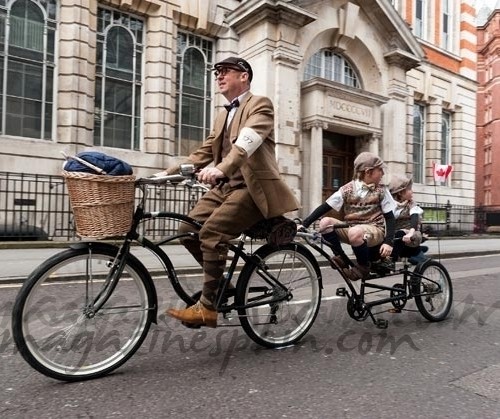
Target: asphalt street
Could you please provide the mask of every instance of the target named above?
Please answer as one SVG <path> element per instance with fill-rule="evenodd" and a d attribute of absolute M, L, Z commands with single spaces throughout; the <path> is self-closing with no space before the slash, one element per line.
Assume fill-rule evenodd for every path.
<path fill-rule="evenodd" d="M 323 268 L 325 286 L 320 312 L 312 328 L 298 344 L 278 350 L 265 349 L 252 342 L 240 327 L 227 327 L 230 321 L 222 320 L 216 329 L 188 329 L 161 314 L 139 351 L 124 365 L 108 376 L 87 382 L 61 383 L 36 372 L 21 357 L 14 345 L 10 329 L 12 302 L 20 287 L 19 283 L 0 283 L 0 354 L 2 358 L 2 373 L 0 379 L 0 417 L 5 418 L 174 418 L 196 417 L 237 419 L 250 418 L 389 418 L 393 419 L 426 418 L 500 418 L 500 259 L 495 255 L 453 257 L 443 261 L 452 279 L 454 296 L 453 308 L 446 320 L 436 323 L 425 321 L 410 300 L 401 314 L 377 313 L 389 321 L 389 328 L 378 330 L 371 321 L 357 322 L 347 315 L 345 298 L 334 296 L 340 279 L 332 269 Z M 156 281 L 161 311 L 177 302 L 168 281 Z M 496 240 L 485 240 L 475 248 L 498 249 Z M 24 265 L 24 259 L 18 259 L 17 266 Z M 467 249 L 474 247 L 470 241 Z"/>
<path fill-rule="evenodd" d="M 22 282 L 38 265 L 51 256 L 63 250 L 69 244 L 65 243 L 45 243 L 33 242 L 27 243 L 19 242 L 17 243 L 0 243 L 0 281 L 7 281 Z M 469 236 L 439 239 L 435 238 L 428 239 L 425 243 L 429 248 L 427 255 L 436 259 L 500 253 L 500 236 L 484 235 L 486 236 Z M 198 270 L 198 265 L 181 245 L 169 245 L 164 248 L 176 268 Z M 149 268 L 157 264 L 156 257 L 143 248 L 137 247 L 133 249 L 133 253 Z M 350 248 L 345 246 L 346 253 L 353 255 Z"/>

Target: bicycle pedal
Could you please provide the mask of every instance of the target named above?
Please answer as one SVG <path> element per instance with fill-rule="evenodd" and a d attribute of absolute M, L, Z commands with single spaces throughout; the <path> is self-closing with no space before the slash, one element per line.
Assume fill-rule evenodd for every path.
<path fill-rule="evenodd" d="M 232 313 L 231 315 L 231 311 L 222 311 L 223 320 L 224 319 L 230 321 L 234 319 L 235 317 Z"/>
<path fill-rule="evenodd" d="M 382 329 L 387 329 L 388 327 L 388 321 L 384 319 L 376 319 L 375 324 L 377 328 Z"/>
<path fill-rule="evenodd" d="M 336 296 L 345 297 L 349 296 L 348 295 L 347 291 L 345 287 L 338 287 L 336 291 Z"/>

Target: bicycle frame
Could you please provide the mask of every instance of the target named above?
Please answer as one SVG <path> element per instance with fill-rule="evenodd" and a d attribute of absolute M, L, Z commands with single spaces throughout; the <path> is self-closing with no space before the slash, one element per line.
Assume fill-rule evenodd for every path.
<path fill-rule="evenodd" d="M 142 197 L 135 210 L 131 227 L 118 250 L 110 271 L 105 281 L 106 285 L 100 293 L 89 304 L 89 315 L 93 317 L 111 296 L 122 274 L 132 243 L 136 242 L 153 253 L 162 264 L 164 269 L 173 285 L 180 283 L 174 266 L 167 253 L 160 247 L 183 237 L 188 237 L 194 234 L 190 232 L 170 236 L 156 243 L 139 234 L 137 230 L 141 222 L 157 218 L 169 218 L 185 222 L 199 229 L 203 225 L 188 216 L 178 213 L 164 211 L 156 212 L 145 212 L 144 208 L 148 193 L 147 185 L 138 185 L 142 192 Z M 233 310 L 252 308 L 263 304 L 255 302 L 241 306 L 235 304 L 223 305 L 222 301 L 236 270 L 238 262 L 242 259 L 245 264 L 251 264 L 258 268 L 258 275 L 270 285 L 281 288 L 287 295 L 265 300 L 265 304 L 279 302 L 289 298 L 289 292 L 286 287 L 270 274 L 260 259 L 256 258 L 253 252 L 247 253 L 245 249 L 245 243 L 250 236 L 242 233 L 235 244 L 229 243 L 228 248 L 234 255 L 220 287 L 216 300 L 216 306 L 221 312 L 226 313 Z M 77 245 L 92 246 L 92 242 Z M 154 307 L 158 306 L 157 300 Z"/>
<path fill-rule="evenodd" d="M 339 272 L 347 286 L 349 291 L 342 287 L 338 288 L 336 295 L 344 297 L 347 296 L 349 300 L 355 307 L 351 306 L 352 313 L 348 313 L 356 320 L 364 320 L 369 316 L 377 327 L 383 328 L 387 327 L 387 321 L 380 319 L 376 320 L 371 310 L 374 307 L 390 303 L 395 307 L 401 302 L 417 297 L 422 297 L 435 295 L 442 292 L 442 288 L 440 284 L 414 270 L 410 270 L 410 266 L 405 258 L 403 262 L 403 267 L 392 272 L 384 275 L 371 276 L 370 278 L 360 280 L 359 292 L 357 291 L 352 281 L 346 277 L 344 273 L 335 266 L 331 261 L 329 253 L 325 251 L 322 245 L 327 246 L 333 252 L 329 243 L 322 239 L 319 233 L 298 232 L 298 235 L 305 239 L 308 244 L 330 262 L 331 266 Z M 402 284 L 396 284 L 393 286 L 389 286 L 373 282 L 379 279 L 403 275 L 403 280 Z M 420 292 L 419 285 L 419 279 L 424 279 L 434 284 L 438 288 L 432 292 Z M 390 296 L 376 299 L 372 301 L 367 301 L 366 296 L 381 291 L 390 292 Z M 319 241 L 321 245 L 315 244 Z"/>

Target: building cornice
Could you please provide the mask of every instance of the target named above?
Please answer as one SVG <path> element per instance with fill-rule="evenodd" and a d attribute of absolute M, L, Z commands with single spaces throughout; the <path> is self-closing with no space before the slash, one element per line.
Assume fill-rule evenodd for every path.
<path fill-rule="evenodd" d="M 421 64 L 421 59 L 410 53 L 400 49 L 394 49 L 383 55 L 385 59 L 390 65 L 395 65 L 402 68 L 406 71 L 416 67 Z"/>
<path fill-rule="evenodd" d="M 335 96 L 337 97 L 356 101 L 360 103 L 369 103 L 378 106 L 384 104 L 389 100 L 387 97 L 363 90 L 352 88 L 341 83 L 317 77 L 301 83 L 301 89 L 302 95 L 311 91 L 322 91 L 326 92 L 331 91 L 335 91 Z"/>
<path fill-rule="evenodd" d="M 297 29 L 302 27 L 316 20 L 318 17 L 314 14 L 308 11 L 283 0 L 250 0 L 244 2 L 226 17 L 226 23 L 230 26 L 239 34 L 265 20 L 273 23 L 277 23 Z"/>
<path fill-rule="evenodd" d="M 118 8 L 121 10 L 130 11 L 137 13 L 145 14 L 149 15 L 155 13 L 159 11 L 162 5 L 162 2 L 158 0 L 108 0 L 109 4 Z"/>

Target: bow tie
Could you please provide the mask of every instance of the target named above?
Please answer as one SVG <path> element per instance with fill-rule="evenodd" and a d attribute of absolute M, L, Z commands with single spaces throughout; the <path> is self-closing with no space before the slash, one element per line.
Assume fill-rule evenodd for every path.
<path fill-rule="evenodd" d="M 368 184 L 367 184 L 363 182 L 361 186 L 361 188 L 362 190 L 373 191 L 375 190 L 376 186 L 374 183 Z"/>
<path fill-rule="evenodd" d="M 229 104 L 224 105 L 225 109 L 229 112 L 234 108 L 240 107 L 239 106 L 240 104 L 238 99 L 236 99 Z"/>

